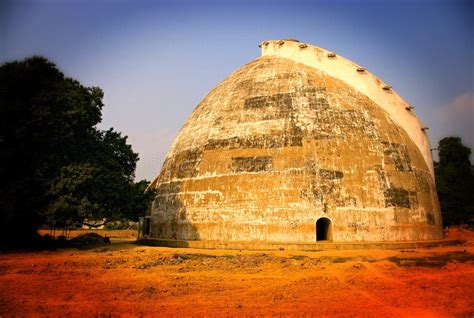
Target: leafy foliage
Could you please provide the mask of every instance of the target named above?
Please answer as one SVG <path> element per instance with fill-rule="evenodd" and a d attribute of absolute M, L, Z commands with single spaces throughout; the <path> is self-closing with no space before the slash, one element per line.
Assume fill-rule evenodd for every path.
<path fill-rule="evenodd" d="M 474 176 L 469 158 L 471 151 L 469 148 L 463 145 L 461 139 L 457 137 L 449 137 L 442 139 L 439 143 L 439 162 L 435 166 L 437 182 L 437 189 L 443 216 L 443 220 L 446 225 L 461 224 L 472 220 L 474 209 L 474 202 L 472 192 L 474 188 Z"/>
<path fill-rule="evenodd" d="M 14 229 L 17 238 L 29 239 L 34 235 L 36 227 L 43 222 L 65 225 L 89 218 L 135 218 L 146 209 L 154 193 L 145 193 L 145 181 L 134 183 L 134 173 L 138 156 L 127 142 L 127 137 L 111 129 L 104 131 L 98 130 L 96 126 L 101 120 L 103 91 L 97 87 L 84 87 L 77 81 L 66 77 L 50 62 L 42 57 L 32 57 L 24 60 L 6 63 L 0 66 L 0 179 L 0 200 L 1 222 L 7 229 Z M 12 238 L 12 234 L 4 230 L 2 234 Z"/>

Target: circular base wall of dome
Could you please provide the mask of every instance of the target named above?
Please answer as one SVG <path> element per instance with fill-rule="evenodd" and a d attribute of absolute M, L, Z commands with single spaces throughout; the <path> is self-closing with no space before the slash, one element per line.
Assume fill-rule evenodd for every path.
<path fill-rule="evenodd" d="M 216 249 L 239 250 L 284 251 L 313 251 L 336 250 L 378 249 L 404 249 L 427 248 L 458 245 L 466 242 L 456 239 L 447 239 L 423 241 L 391 242 L 324 242 L 302 243 L 269 242 L 227 241 L 213 241 L 191 240 L 178 240 L 150 238 L 141 238 L 136 242 L 143 245 L 178 248 Z"/>

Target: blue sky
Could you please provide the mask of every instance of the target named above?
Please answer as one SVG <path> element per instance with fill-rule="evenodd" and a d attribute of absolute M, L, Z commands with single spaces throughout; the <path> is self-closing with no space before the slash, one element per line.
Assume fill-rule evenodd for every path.
<path fill-rule="evenodd" d="M 10 1 L 0 0 L 0 62 L 23 58 L 35 54 L 44 55 L 57 64 L 62 71 L 88 86 L 100 86 L 105 92 L 105 105 L 101 127 L 107 128 L 111 126 L 129 136 L 129 141 L 141 158 L 137 168 L 137 179 L 152 179 L 158 172 L 172 140 L 193 109 L 208 92 L 234 70 L 260 55 L 257 44 L 266 39 L 293 38 L 331 50 L 365 67 L 390 85 L 415 108 L 422 121 L 430 128 L 429 133 L 433 148 L 443 136 L 458 135 L 474 150 L 474 133 L 472 127 L 474 116 L 474 54 L 473 45 L 474 1 L 449 0 L 327 1 L 229 1 L 212 1 L 188 0 L 174 1 L 128 0 L 20 0 Z"/>

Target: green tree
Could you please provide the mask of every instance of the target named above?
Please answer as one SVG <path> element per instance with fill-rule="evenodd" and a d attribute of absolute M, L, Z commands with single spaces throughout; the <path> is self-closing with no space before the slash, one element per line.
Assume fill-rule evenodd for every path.
<path fill-rule="evenodd" d="M 0 221 L 3 226 L 0 239 L 20 243 L 29 242 L 35 235 L 37 226 L 43 222 L 66 224 L 91 218 L 134 216 L 149 202 L 152 194 L 138 193 L 136 189 L 142 187 L 142 183 L 135 184 L 133 180 L 138 156 L 126 142 L 127 138 L 114 130 L 100 131 L 96 126 L 101 120 L 103 91 L 97 87 L 84 87 L 77 81 L 64 76 L 52 63 L 42 57 L 32 57 L 24 60 L 6 63 L 0 66 L 0 179 Z"/>
<path fill-rule="evenodd" d="M 435 166 L 438 193 L 444 222 L 446 225 L 461 224 L 469 221 L 473 214 L 474 202 L 472 192 L 474 185 L 474 178 L 471 165 L 469 158 L 471 150 L 463 144 L 460 138 L 456 137 L 448 137 L 441 140 L 438 147 L 439 153 L 439 162 Z"/>
<path fill-rule="evenodd" d="M 106 222 L 121 219 L 137 220 L 140 215 L 144 214 L 154 196 L 154 191 L 146 191 L 148 182 L 144 180 L 136 183 L 132 181 L 138 156 L 126 142 L 127 137 L 122 137 L 121 134 L 110 129 L 106 131 L 100 131 L 95 134 L 97 139 L 90 148 L 86 162 L 72 164 L 62 168 L 57 178 L 53 180 L 49 193 L 50 197 L 50 203 L 45 214 L 48 222 L 69 225 L 89 219 L 106 219 Z"/>
<path fill-rule="evenodd" d="M 100 122 L 103 92 L 97 87 L 90 88 L 84 87 L 74 80 L 66 77 L 51 63 L 41 57 L 33 57 L 24 60 L 3 64 L 0 69 L 0 176 L 2 181 L 0 185 L 0 200 L 1 222 L 4 227 L 0 232 L 8 238 L 14 237 L 15 241 L 22 240 L 29 241 L 35 234 L 35 228 L 42 221 L 41 213 L 48 204 L 46 193 L 48 192 L 50 180 L 56 176 L 59 170 L 73 159 L 84 155 L 81 151 L 82 146 L 89 138 L 90 133 L 95 125 Z"/>

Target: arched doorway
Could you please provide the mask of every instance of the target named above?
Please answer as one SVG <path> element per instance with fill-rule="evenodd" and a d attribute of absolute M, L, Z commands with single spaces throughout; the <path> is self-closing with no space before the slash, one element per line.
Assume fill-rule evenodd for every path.
<path fill-rule="evenodd" d="M 332 241 L 332 224 L 330 219 L 325 217 L 321 217 L 323 218 L 318 219 L 316 223 L 316 241 Z"/>

